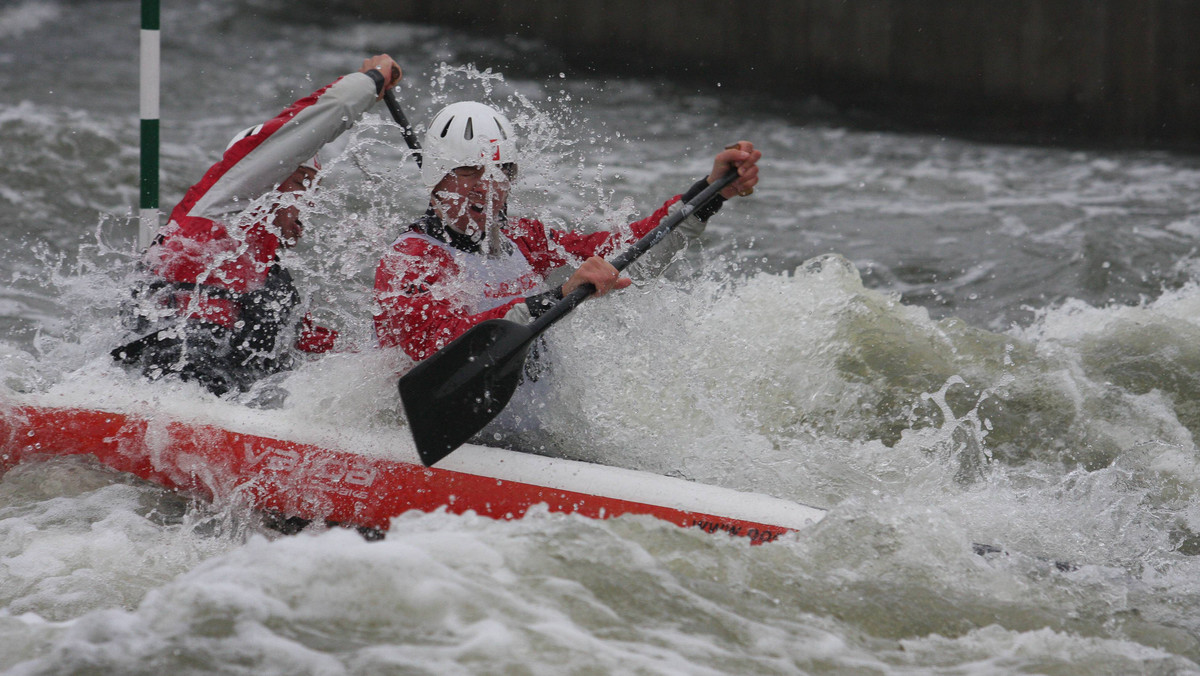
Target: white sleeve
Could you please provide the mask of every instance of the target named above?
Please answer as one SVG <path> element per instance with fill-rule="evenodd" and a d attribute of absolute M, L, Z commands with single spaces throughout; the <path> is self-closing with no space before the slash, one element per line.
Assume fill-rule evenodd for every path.
<path fill-rule="evenodd" d="M 374 80 L 362 73 L 354 73 L 345 76 L 330 86 L 311 104 L 302 109 L 227 171 L 206 191 L 189 212 L 191 216 L 215 217 L 244 210 L 249 202 L 274 189 L 324 146 L 352 126 L 375 101 L 377 95 Z"/>
<path fill-rule="evenodd" d="M 526 325 L 532 322 L 532 316 L 526 303 L 518 303 L 511 307 L 502 318 L 522 325 Z"/>

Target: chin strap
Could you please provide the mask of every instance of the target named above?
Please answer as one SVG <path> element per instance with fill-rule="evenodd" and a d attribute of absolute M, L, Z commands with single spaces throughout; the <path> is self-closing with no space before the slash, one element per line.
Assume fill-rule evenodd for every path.
<path fill-rule="evenodd" d="M 506 209 L 501 210 L 497 215 L 497 223 L 489 229 L 488 246 L 486 252 L 482 244 L 486 235 L 482 231 L 473 236 L 462 233 L 444 224 L 431 205 L 424 216 L 409 226 L 409 230 L 420 232 L 445 242 L 457 249 L 469 253 L 482 254 L 486 253 L 493 257 L 509 251 L 509 246 L 502 233 L 507 224 Z"/>

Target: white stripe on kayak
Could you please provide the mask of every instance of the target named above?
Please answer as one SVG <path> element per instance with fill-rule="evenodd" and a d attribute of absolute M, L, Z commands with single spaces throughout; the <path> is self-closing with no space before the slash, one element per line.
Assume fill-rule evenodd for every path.
<path fill-rule="evenodd" d="M 473 445 L 464 445 L 434 466 L 440 469 L 639 503 L 800 530 L 820 521 L 825 514 L 825 510 L 761 494 L 744 492 L 640 471 Z"/>

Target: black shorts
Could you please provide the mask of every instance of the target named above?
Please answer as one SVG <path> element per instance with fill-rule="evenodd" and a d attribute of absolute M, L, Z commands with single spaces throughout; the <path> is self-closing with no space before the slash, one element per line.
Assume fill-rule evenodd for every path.
<path fill-rule="evenodd" d="M 241 294 L 218 288 L 153 281 L 133 290 L 134 301 L 128 310 L 134 324 L 131 328 L 144 335 L 113 350 L 111 354 L 118 362 L 131 366 L 139 366 L 146 377 L 156 379 L 173 373 L 186 381 L 196 381 L 217 395 L 234 390 L 245 391 L 261 378 L 288 368 L 293 362 L 288 347 L 295 334 L 289 323 L 292 311 L 300 300 L 288 271 L 276 264 L 271 269 L 262 289 Z M 156 297 L 180 291 L 195 292 L 199 289 L 211 296 L 233 300 L 238 308 L 238 319 L 232 329 L 194 319 L 175 318 L 153 325 L 136 311 L 139 301 L 154 303 Z"/>

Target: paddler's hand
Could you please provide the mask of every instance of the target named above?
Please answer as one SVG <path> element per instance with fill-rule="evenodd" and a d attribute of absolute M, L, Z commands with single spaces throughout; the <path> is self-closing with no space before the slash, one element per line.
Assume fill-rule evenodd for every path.
<path fill-rule="evenodd" d="M 402 78 L 402 70 L 390 56 L 384 54 L 371 57 L 365 60 L 358 72 L 365 73 L 371 70 L 378 70 L 384 77 L 384 85 L 380 91 L 377 100 L 381 100 L 386 92 L 397 85 Z"/>
<path fill-rule="evenodd" d="M 633 281 L 627 277 L 620 277 L 616 268 L 603 258 L 598 256 L 593 256 L 585 261 L 562 286 L 563 296 L 568 295 L 580 285 L 586 283 L 592 284 L 596 289 L 594 296 L 602 296 L 612 290 L 627 288 Z"/>
<path fill-rule="evenodd" d="M 712 172 L 707 178 L 709 184 L 716 182 L 732 168 L 736 168 L 739 176 L 719 194 L 726 199 L 730 199 L 736 196 L 748 196 L 753 193 L 754 187 L 758 181 L 758 170 L 757 161 L 762 157 L 762 153 L 755 149 L 751 142 L 743 140 L 726 147 L 722 152 L 717 155 L 714 161 Z"/>

